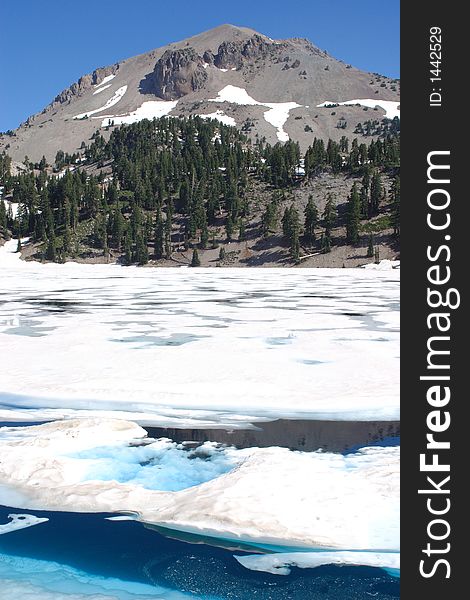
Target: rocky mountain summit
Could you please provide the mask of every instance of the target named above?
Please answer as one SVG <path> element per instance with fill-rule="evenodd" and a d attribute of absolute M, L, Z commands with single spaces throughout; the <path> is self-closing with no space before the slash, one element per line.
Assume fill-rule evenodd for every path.
<path fill-rule="evenodd" d="M 223 25 L 217 28 L 109 66 L 99 68 L 81 77 L 68 88 L 59 93 L 41 113 L 32 116 L 17 129 L 0 135 L 0 152 L 5 151 L 15 160 L 22 161 L 26 155 L 36 162 L 44 155 L 51 162 L 59 149 L 70 154 L 78 153 L 98 129 L 107 139 L 114 127 L 152 117 L 198 115 L 236 126 L 254 140 L 264 138 L 270 145 L 291 139 L 299 142 L 303 151 L 313 142 L 313 137 L 338 140 L 343 136 L 362 137 L 360 124 L 369 121 L 380 121 L 385 117 L 392 118 L 399 114 L 399 82 L 377 74 L 366 73 L 334 58 L 305 39 L 275 40 L 248 28 Z"/>

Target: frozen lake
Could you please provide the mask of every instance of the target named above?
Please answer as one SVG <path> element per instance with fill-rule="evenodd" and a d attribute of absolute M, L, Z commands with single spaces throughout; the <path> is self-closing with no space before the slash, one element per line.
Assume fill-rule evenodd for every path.
<path fill-rule="evenodd" d="M 154 426 L 246 426 L 246 422 L 266 418 L 291 418 L 357 420 L 397 420 L 399 416 L 399 270 L 381 271 L 357 269 L 160 269 L 96 265 L 24 263 L 15 255 L 12 241 L 0 249 L 0 349 L 3 359 L 3 373 L 0 385 L 0 420 L 35 421 L 72 416 L 117 416 Z"/>
<path fill-rule="evenodd" d="M 0 349 L 2 360 L 0 391 L 0 506 L 0 584 L 9 599 L 28 592 L 43 600 L 190 598 L 201 600 L 339 598 L 373 596 L 381 600 L 398 598 L 397 574 L 399 567 L 399 449 L 395 443 L 356 448 L 349 453 L 292 451 L 289 441 L 236 448 L 208 442 L 200 445 L 149 436 L 138 424 L 156 428 L 192 428 L 202 432 L 243 429 L 251 435 L 262 422 L 287 423 L 277 419 L 315 420 L 320 431 L 323 421 L 347 422 L 396 422 L 399 418 L 399 270 L 346 269 L 163 269 L 94 265 L 29 263 L 19 260 L 13 240 L 0 249 Z M 99 544 L 101 560 L 89 558 L 89 544 Z M 121 521 L 123 511 L 133 521 Z M 53 421 L 35 428 L 31 423 Z M 80 532 L 68 546 L 73 531 Z"/>

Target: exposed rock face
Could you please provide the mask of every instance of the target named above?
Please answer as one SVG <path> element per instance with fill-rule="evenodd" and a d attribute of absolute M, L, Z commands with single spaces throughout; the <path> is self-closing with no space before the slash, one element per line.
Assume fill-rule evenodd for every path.
<path fill-rule="evenodd" d="M 100 83 L 105 77 L 116 73 L 119 68 L 119 64 L 116 64 L 111 66 L 98 68 L 92 73 L 83 76 L 76 82 L 56 96 L 52 104 L 53 105 L 56 103 L 62 104 L 69 101 L 74 97 L 80 95 L 91 88 L 92 86 Z"/>
<path fill-rule="evenodd" d="M 266 41 L 266 39 L 259 35 L 255 35 L 247 40 L 236 42 L 231 41 L 222 43 L 218 48 L 218 52 L 214 59 L 215 66 L 219 68 L 240 68 L 245 61 L 252 61 L 260 58 L 264 58 L 276 49 L 275 45 Z"/>
<path fill-rule="evenodd" d="M 210 65 L 213 65 L 214 63 L 214 56 L 212 52 L 213 51 L 208 50 L 204 52 L 203 57 L 204 62 Z"/>
<path fill-rule="evenodd" d="M 155 94 L 165 100 L 174 100 L 202 88 L 208 76 L 204 67 L 204 61 L 192 47 L 188 48 L 173 50 L 167 50 L 157 62 L 154 69 L 153 76 Z"/>

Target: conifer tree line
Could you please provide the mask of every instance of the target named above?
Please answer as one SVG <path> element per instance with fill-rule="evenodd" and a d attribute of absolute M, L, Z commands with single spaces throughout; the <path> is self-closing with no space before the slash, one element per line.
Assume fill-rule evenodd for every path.
<path fill-rule="evenodd" d="M 285 193 L 326 171 L 363 177 L 360 186 L 353 184 L 348 200 L 346 228 L 348 243 L 358 243 L 361 220 L 370 219 L 377 215 L 384 197 L 382 171 L 399 172 L 399 132 L 391 133 L 366 145 L 342 137 L 339 142 L 315 139 L 302 157 L 298 143 L 291 141 L 271 146 L 261 141 L 252 143 L 236 128 L 196 117 L 186 119 L 174 118 L 147 120 L 114 129 L 107 143 L 99 132 L 95 133 L 89 145 L 82 144 L 83 154 L 68 155 L 58 150 L 52 172 L 45 159 L 34 165 L 25 156 L 25 171 L 13 176 L 10 169 L 11 161 L 6 154 L 0 155 L 0 182 L 4 196 L 10 194 L 19 207 L 15 219 L 0 201 L 0 233 L 10 231 L 17 237 L 28 236 L 41 243 L 43 258 L 53 261 L 62 261 L 79 253 L 81 240 L 102 251 L 104 256 L 117 255 L 126 263 L 146 264 L 149 259 L 169 259 L 175 250 L 192 250 L 191 265 L 200 265 L 199 250 L 216 245 L 216 233 L 227 241 L 245 239 L 247 221 L 252 213 L 253 183 L 259 181 L 272 190 L 271 200 L 266 203 L 260 225 L 264 237 L 277 233 L 280 224 L 293 261 L 299 261 L 302 245 L 320 244 L 322 251 L 328 252 L 331 247 L 331 233 L 338 221 L 334 197 L 329 197 L 321 215 L 311 195 L 303 213 L 292 203 L 285 208 Z M 400 188 L 396 177 L 389 198 L 393 208 L 392 225 L 398 236 Z M 301 164 L 306 174 L 301 178 Z"/>

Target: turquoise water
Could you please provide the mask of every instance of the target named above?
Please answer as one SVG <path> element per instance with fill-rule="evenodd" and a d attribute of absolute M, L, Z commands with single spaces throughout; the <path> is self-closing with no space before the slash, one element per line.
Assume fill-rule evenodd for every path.
<path fill-rule="evenodd" d="M 20 557 L 63 564 L 88 574 L 91 583 L 95 578 L 106 577 L 119 578 L 127 586 L 135 586 L 135 597 L 139 598 L 139 584 L 154 586 L 156 599 L 160 597 L 158 589 L 177 590 L 203 600 L 365 600 L 373 597 L 377 600 L 391 600 L 399 597 L 399 582 L 382 570 L 362 567 L 322 567 L 315 569 L 293 569 L 288 577 L 247 570 L 238 563 L 232 555 L 244 554 L 238 550 L 230 550 L 172 539 L 133 521 L 107 521 L 104 514 L 85 514 L 37 511 L 24 511 L 0 506 L 0 523 L 6 523 L 8 513 L 25 512 L 50 519 L 46 523 L 0 536 L 0 566 L 2 557 Z M 3 597 L 0 590 L 1 600 L 18 600 Z"/>

